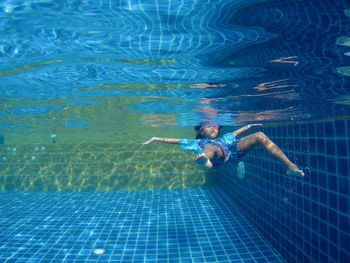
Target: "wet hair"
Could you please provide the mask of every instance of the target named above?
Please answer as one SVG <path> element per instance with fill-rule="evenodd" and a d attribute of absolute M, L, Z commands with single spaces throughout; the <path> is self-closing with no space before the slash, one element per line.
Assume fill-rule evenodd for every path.
<path fill-rule="evenodd" d="M 194 127 L 195 132 L 196 130 L 196 135 L 195 139 L 199 139 L 206 138 L 202 135 L 201 131 L 201 127 L 206 126 L 211 126 L 209 125 L 201 124 L 203 125 L 198 125 Z M 218 131 L 220 135 L 220 131 L 223 127 L 221 126 L 218 126 Z"/>

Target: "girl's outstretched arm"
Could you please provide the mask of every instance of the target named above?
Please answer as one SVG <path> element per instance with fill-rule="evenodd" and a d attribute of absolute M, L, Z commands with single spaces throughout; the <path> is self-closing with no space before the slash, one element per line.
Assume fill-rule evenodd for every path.
<path fill-rule="evenodd" d="M 243 127 L 239 129 L 234 131 L 233 133 L 235 137 L 244 132 L 250 128 L 256 126 L 262 126 L 262 124 L 260 123 L 258 124 L 251 124 L 244 126 Z"/>
<path fill-rule="evenodd" d="M 167 143 L 178 144 L 180 141 L 180 139 L 172 138 L 166 138 L 152 137 L 151 139 L 141 144 L 148 144 L 152 142 L 157 141 Z"/>

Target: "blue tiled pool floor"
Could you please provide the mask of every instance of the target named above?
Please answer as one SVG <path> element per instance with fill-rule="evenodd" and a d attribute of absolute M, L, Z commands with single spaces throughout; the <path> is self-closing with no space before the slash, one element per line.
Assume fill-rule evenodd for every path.
<path fill-rule="evenodd" d="M 195 188 L 189 189 L 141 191 L 73 192 L 0 192 L 0 262 L 30 262 L 34 263 L 53 262 L 193 262 L 285 262 L 269 243 L 254 229 L 241 212 L 216 188 Z"/>

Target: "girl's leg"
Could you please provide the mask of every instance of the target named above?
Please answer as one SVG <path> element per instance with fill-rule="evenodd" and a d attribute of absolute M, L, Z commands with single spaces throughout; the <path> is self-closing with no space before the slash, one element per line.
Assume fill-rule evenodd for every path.
<path fill-rule="evenodd" d="M 257 145 L 261 145 L 269 152 L 280 160 L 287 166 L 289 175 L 290 174 L 298 174 L 304 176 L 304 175 L 303 171 L 298 168 L 295 164 L 290 161 L 287 157 L 274 142 L 273 142 L 262 132 L 259 132 L 252 134 L 245 137 L 239 140 L 238 145 L 237 143 L 238 148 L 246 152 L 250 150 L 252 148 Z"/>
<path fill-rule="evenodd" d="M 212 168 L 213 166 L 212 162 L 211 161 L 212 159 L 219 158 L 223 155 L 222 151 L 218 146 L 212 145 L 205 145 L 204 150 L 203 152 L 197 155 L 196 156 L 196 160 L 198 163 L 203 165 L 208 168 Z"/>

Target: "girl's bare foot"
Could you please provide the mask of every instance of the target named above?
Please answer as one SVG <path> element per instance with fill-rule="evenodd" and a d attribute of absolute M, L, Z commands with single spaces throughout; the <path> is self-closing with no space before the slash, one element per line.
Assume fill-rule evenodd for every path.
<path fill-rule="evenodd" d="M 304 172 L 301 170 L 295 165 L 296 166 L 293 166 L 289 167 L 287 173 L 288 175 L 299 176 L 305 176 Z"/>
<path fill-rule="evenodd" d="M 208 168 L 212 168 L 213 166 L 210 160 L 203 151 L 202 153 L 201 153 L 197 155 L 196 156 L 196 162 L 201 165 L 203 165 Z"/>

